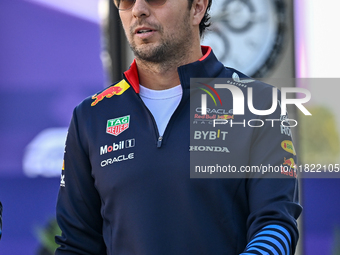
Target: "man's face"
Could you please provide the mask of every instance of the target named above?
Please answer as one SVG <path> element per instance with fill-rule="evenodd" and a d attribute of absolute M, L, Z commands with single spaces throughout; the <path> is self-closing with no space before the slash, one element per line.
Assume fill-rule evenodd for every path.
<path fill-rule="evenodd" d="M 145 60 L 149 62 L 158 63 L 166 62 L 176 58 L 181 58 L 190 46 L 194 35 L 193 31 L 193 27 L 191 23 L 191 14 L 188 5 L 188 0 L 167 0 L 162 6 L 151 6 L 144 0 L 137 0 L 131 9 L 119 12 L 126 35 L 130 45 L 137 59 Z"/>

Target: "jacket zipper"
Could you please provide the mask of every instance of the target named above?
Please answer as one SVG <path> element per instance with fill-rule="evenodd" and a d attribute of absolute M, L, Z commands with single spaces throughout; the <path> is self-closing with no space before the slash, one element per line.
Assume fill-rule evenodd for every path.
<path fill-rule="evenodd" d="M 153 124 L 156 135 L 157 141 L 157 148 L 161 148 L 162 144 L 163 136 L 160 136 L 159 133 L 157 125 L 155 120 L 152 114 L 145 104 L 144 103 L 139 94 L 137 94 L 137 95 L 144 106 L 149 114 L 150 118 L 151 117 Z"/>
<path fill-rule="evenodd" d="M 161 136 L 159 136 L 157 143 L 157 148 L 160 148 L 162 144 L 162 141 L 163 137 Z"/>
<path fill-rule="evenodd" d="M 150 117 L 151 117 L 154 127 L 155 133 L 156 133 L 157 143 L 157 148 L 161 148 L 164 134 L 165 134 L 166 130 L 167 130 L 173 116 L 172 115 L 165 129 L 163 136 L 160 136 L 159 133 L 158 129 L 157 124 L 152 114 L 143 101 L 138 93 L 136 93 L 142 103 L 148 112 Z M 183 100 L 183 95 L 182 96 L 181 100 L 178 106 L 175 110 L 173 114 L 177 111 L 177 109 L 181 104 Z M 124 78 L 127 82 L 127 80 L 124 74 Z M 179 74 L 181 78 L 181 74 L 179 72 Z M 183 93 L 184 95 L 184 90 L 183 88 Z"/>

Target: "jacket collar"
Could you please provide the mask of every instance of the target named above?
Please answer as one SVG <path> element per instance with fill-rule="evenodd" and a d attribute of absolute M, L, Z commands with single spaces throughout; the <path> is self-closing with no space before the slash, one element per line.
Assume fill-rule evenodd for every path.
<path fill-rule="evenodd" d="M 192 63 L 178 67 L 178 71 L 181 83 L 184 88 L 190 88 L 190 78 L 199 78 L 214 77 L 218 77 L 225 69 L 222 63 L 218 61 L 213 52 L 210 46 L 201 46 L 203 57 L 196 61 Z M 135 59 L 128 70 L 124 72 L 124 77 L 128 82 L 132 86 L 136 93 L 139 93 L 139 80 L 136 62 Z"/>

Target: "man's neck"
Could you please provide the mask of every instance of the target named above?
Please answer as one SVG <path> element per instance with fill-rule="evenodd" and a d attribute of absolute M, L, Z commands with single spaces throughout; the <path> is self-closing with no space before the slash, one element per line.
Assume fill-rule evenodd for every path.
<path fill-rule="evenodd" d="M 152 63 L 141 60 L 136 58 L 136 62 L 138 71 L 139 79 L 140 84 L 150 89 L 158 90 L 162 90 L 171 88 L 180 84 L 181 83 L 179 77 L 177 69 L 180 66 L 194 62 L 198 60 L 203 56 L 200 48 L 195 47 L 196 49 L 191 52 L 188 52 L 188 54 L 182 58 L 175 61 L 170 61 L 162 63 Z"/>

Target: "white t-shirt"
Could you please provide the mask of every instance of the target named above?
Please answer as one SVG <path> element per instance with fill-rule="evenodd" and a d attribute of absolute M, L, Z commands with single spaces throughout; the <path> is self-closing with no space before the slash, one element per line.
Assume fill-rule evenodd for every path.
<path fill-rule="evenodd" d="M 140 86 L 140 96 L 144 103 L 152 114 L 156 122 L 160 136 L 162 136 L 169 121 L 172 115 L 178 106 L 181 100 L 183 91 L 181 85 L 176 86 L 172 88 L 164 90 L 155 90 L 149 89 L 141 85 Z"/>

